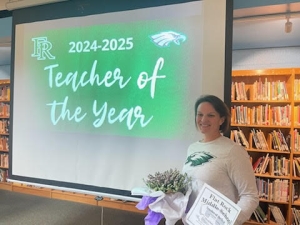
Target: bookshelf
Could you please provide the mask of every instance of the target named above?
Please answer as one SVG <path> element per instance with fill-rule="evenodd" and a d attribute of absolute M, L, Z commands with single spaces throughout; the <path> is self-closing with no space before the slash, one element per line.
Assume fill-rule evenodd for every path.
<path fill-rule="evenodd" d="M 275 217 L 277 216 L 273 206 L 280 210 L 284 219 L 288 225 L 293 224 L 296 217 L 297 210 L 300 210 L 300 100 L 300 68 L 283 68 L 279 69 L 247 70 L 238 70 L 232 71 L 231 102 L 231 138 L 245 147 L 250 156 L 255 174 L 260 198 L 260 205 L 267 217 L 266 224 L 279 224 Z M 256 219 L 253 215 L 250 220 L 245 224 L 263 224 Z"/>
<path fill-rule="evenodd" d="M 7 183 L 7 178 L 9 166 L 9 125 L 10 119 L 9 121 L 10 115 L 10 80 L 0 80 L 0 185 L 4 185 L 5 186 L 6 181 Z"/>

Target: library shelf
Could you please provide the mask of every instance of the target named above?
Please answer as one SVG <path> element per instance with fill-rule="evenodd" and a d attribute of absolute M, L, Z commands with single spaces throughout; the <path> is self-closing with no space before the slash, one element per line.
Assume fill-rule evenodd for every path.
<path fill-rule="evenodd" d="M 288 225 L 292 224 L 298 218 L 295 218 L 295 210 L 300 210 L 300 131 L 300 68 L 279 68 L 277 69 L 238 70 L 232 71 L 231 98 L 231 133 L 230 138 L 242 145 L 247 150 L 251 160 L 255 174 L 260 197 L 260 206 L 268 218 L 267 224 L 277 224 L 274 214 L 274 206 L 281 212 L 278 212 Z M 247 224 L 264 224 L 253 215 Z M 269 209 L 273 207 L 273 212 Z"/>
<path fill-rule="evenodd" d="M 7 181 L 9 166 L 9 133 L 10 111 L 10 80 L 0 80 L 0 183 L 5 182 Z"/>

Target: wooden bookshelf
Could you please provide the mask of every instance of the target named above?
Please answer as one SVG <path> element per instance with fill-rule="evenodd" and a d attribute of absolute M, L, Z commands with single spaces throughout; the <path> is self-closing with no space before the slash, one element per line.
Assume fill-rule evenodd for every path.
<path fill-rule="evenodd" d="M 9 125 L 10 119 L 9 121 L 10 115 L 10 80 L 0 80 L 0 182 L 6 182 L 7 180 L 9 165 Z M 8 185 L 4 186 L 5 187 Z"/>
<path fill-rule="evenodd" d="M 269 218 L 266 224 L 276 224 L 274 216 L 270 211 L 269 205 L 274 205 L 279 207 L 287 224 L 289 225 L 293 223 L 294 219 L 292 208 L 300 209 L 300 170 L 298 174 L 296 164 L 294 161 L 296 157 L 299 157 L 299 166 L 300 164 L 300 68 L 282 68 L 280 69 L 244 70 L 232 71 L 231 102 L 231 130 L 232 128 L 231 139 L 236 141 L 240 140 L 241 144 L 245 147 L 249 154 L 253 164 L 261 157 L 268 158 L 266 170 L 262 173 L 255 173 L 258 185 L 259 194 L 267 197 L 260 200 L 260 205 Z M 257 145 L 255 140 L 256 136 L 255 131 L 261 132 L 265 140 L 266 148 L 259 148 L 265 144 L 259 143 Z M 282 181 L 280 187 L 286 186 L 278 190 L 280 192 L 275 192 L 275 179 L 278 182 Z M 245 224 L 263 224 L 253 217 Z M 245 138 L 245 142 L 235 134 L 237 130 L 241 130 Z M 284 141 L 289 150 L 284 150 Z M 297 197 L 293 188 L 297 186 Z M 283 193 L 279 197 L 279 202 L 276 193 Z"/>

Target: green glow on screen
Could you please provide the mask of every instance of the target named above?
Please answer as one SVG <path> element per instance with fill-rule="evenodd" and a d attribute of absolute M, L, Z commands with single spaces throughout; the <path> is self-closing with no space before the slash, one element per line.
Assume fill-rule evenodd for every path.
<path fill-rule="evenodd" d="M 182 137 L 186 123 L 186 109 L 189 96 L 189 91 L 192 81 L 190 54 L 193 48 L 193 42 L 197 41 L 193 35 L 192 23 L 194 17 L 189 17 L 184 19 L 176 20 L 145 21 L 122 24 L 103 24 L 85 27 L 81 27 L 34 32 L 25 35 L 25 56 L 30 56 L 25 58 L 30 79 L 35 81 L 30 83 L 32 94 L 40 107 L 36 112 L 37 121 L 42 129 L 49 129 L 53 131 L 68 132 L 83 132 L 113 135 L 168 138 Z M 85 81 L 87 81 L 93 67 L 102 81 L 108 71 L 119 73 L 119 78 L 112 84 L 113 78 L 108 79 L 106 85 L 87 84 L 74 89 L 71 85 L 56 85 L 55 78 L 61 72 L 61 79 L 65 81 L 68 73 L 77 73 L 77 84 L 83 73 L 87 73 Z M 37 60 L 37 57 L 31 57 L 35 43 L 32 38 L 45 37 L 52 45 L 49 51 L 55 59 Z M 177 44 L 172 40 L 167 47 L 159 47 L 151 40 L 151 36 L 164 31 L 168 32 L 172 31 L 184 36 Z M 60 103 L 67 99 L 66 109 L 70 111 L 72 117 L 76 109 L 81 111 L 77 117 L 77 123 L 74 118 L 57 120 L 58 115 L 62 112 L 61 106 L 57 106 L 56 110 L 51 112 L 53 101 Z M 110 124 L 108 120 L 110 109 L 115 110 L 114 119 L 123 109 L 137 109 L 138 118 L 122 115 L 126 118 L 122 122 L 116 121 Z M 102 113 L 96 116 L 93 107 L 96 102 L 98 112 L 107 102 L 107 111 L 101 126 L 97 127 L 94 122 L 101 118 Z M 144 87 L 138 86 L 137 82 L 142 74 L 147 74 L 149 80 Z M 155 81 L 150 79 L 155 71 L 155 67 L 158 67 Z M 53 69 L 53 78 L 49 79 L 49 73 L 51 65 Z M 75 53 L 68 53 L 72 46 L 74 42 Z M 109 43 L 107 52 L 103 50 L 105 43 Z M 102 45 L 94 52 L 93 47 Z M 122 43 L 125 49 L 118 50 Z M 88 46 L 87 53 L 82 49 Z M 128 119 L 132 123 L 127 123 Z M 56 118 L 55 122 L 51 119 Z"/>

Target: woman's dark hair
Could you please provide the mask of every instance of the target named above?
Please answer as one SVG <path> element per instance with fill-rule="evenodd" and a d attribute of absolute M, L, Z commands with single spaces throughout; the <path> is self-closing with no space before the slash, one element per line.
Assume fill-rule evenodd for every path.
<path fill-rule="evenodd" d="M 194 110 L 195 108 L 195 119 L 197 115 L 197 110 L 199 105 L 204 102 L 207 102 L 211 104 L 218 113 L 219 113 L 220 117 L 224 117 L 225 120 L 224 121 L 220 126 L 220 131 L 223 133 L 227 132 L 229 128 L 230 124 L 230 112 L 227 106 L 221 99 L 216 96 L 212 95 L 202 95 L 196 100 Z M 196 119 L 195 122 L 196 124 Z M 197 127 L 197 124 L 196 125 Z"/>

